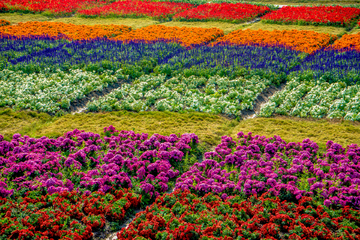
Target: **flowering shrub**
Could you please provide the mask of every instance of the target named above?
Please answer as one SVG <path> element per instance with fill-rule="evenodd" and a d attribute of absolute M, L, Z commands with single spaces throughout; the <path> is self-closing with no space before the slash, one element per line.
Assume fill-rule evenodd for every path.
<path fill-rule="evenodd" d="M 74 190 L 70 192 L 66 191 L 59 193 L 42 195 L 40 191 L 28 191 L 25 197 L 12 200 L 0 197 L 0 214 L 2 217 L 0 224 L 0 233 L 3 238 L 18 239 L 90 239 L 94 236 L 93 232 L 105 229 L 106 222 L 112 231 L 119 229 L 119 223 L 123 222 L 132 209 L 139 207 L 140 203 L 141 195 L 134 194 L 125 189 L 113 191 L 111 193 L 95 192 L 89 195 L 85 195 L 81 196 Z"/>
<path fill-rule="evenodd" d="M 335 41 L 334 44 L 331 45 L 331 48 L 341 50 L 355 50 L 359 52 L 360 52 L 360 34 L 344 34 L 341 38 Z"/>
<path fill-rule="evenodd" d="M 253 103 L 257 96 L 270 84 L 270 80 L 262 80 L 258 77 L 253 77 L 247 80 L 242 78 L 231 80 L 226 77 L 213 76 L 208 79 L 204 77 L 198 78 L 194 76 L 187 78 L 179 76 L 166 80 L 166 75 L 153 76 L 143 75 L 132 84 L 123 84 L 120 88 L 113 90 L 110 94 L 88 103 L 86 108 L 90 111 L 107 111 L 120 110 L 143 111 L 149 110 L 170 111 L 185 111 L 189 110 L 219 114 L 221 113 L 236 116 L 241 116 L 241 110 L 253 108 Z"/>
<path fill-rule="evenodd" d="M 359 208 L 360 194 L 358 187 L 360 180 L 360 174 L 357 166 L 360 159 L 360 149 L 355 143 L 345 148 L 329 140 L 326 151 L 322 156 L 318 152 L 318 145 L 307 138 L 300 143 L 287 143 L 278 136 L 267 138 L 257 135 L 253 137 L 251 133 L 244 135 L 241 131 L 238 135 L 239 141 L 234 141 L 231 137 L 223 136 L 221 142 L 213 152 L 205 153 L 205 160 L 200 163 L 196 163 L 176 181 L 176 189 L 189 190 L 199 195 L 203 195 L 210 192 L 220 195 L 239 195 L 248 196 L 267 192 L 272 195 L 277 196 L 282 200 L 296 201 L 305 196 L 313 197 L 317 201 L 327 206 L 348 206 Z"/>
<path fill-rule="evenodd" d="M 193 8 L 194 5 L 187 3 L 160 2 L 141 1 L 130 0 L 124 1 L 118 1 L 101 7 L 89 9 L 78 11 L 79 14 L 87 16 L 122 16 L 133 16 L 137 17 L 142 16 L 148 16 L 152 17 L 156 19 L 165 19 L 170 17 L 180 12 Z"/>
<path fill-rule="evenodd" d="M 185 46 L 189 46 L 203 44 L 207 43 L 214 40 L 219 37 L 224 35 L 224 31 L 217 28 L 208 28 L 186 27 L 169 27 L 161 25 L 152 25 L 146 27 L 134 30 L 126 34 L 112 38 L 112 39 L 117 40 L 126 41 L 143 40 L 148 41 L 163 40 L 167 40 L 176 41 L 180 43 Z"/>
<path fill-rule="evenodd" d="M 339 82 L 330 84 L 326 82 L 308 82 L 299 80 L 299 78 L 294 78 L 286 85 L 285 89 L 280 92 L 275 93 L 266 104 L 263 105 L 260 112 L 260 116 L 269 117 L 274 113 L 284 115 L 288 115 L 300 117 L 326 118 L 343 118 L 347 120 L 360 121 L 360 94 L 359 96 L 360 87 L 358 84 L 350 86 L 347 86 L 343 83 Z"/>
<path fill-rule="evenodd" d="M 39 12 L 48 11 L 54 13 L 72 13 L 79 9 L 81 9 L 91 2 L 98 2 L 94 0 L 36 0 L 2 0 L 2 4 L 13 11 L 20 11 Z"/>
<path fill-rule="evenodd" d="M 10 25 L 10 22 L 4 19 L 0 19 L 0 27 L 8 25 Z M 0 8 L 1 10 L 1 5 Z"/>
<path fill-rule="evenodd" d="M 295 23 L 323 25 L 345 26 L 348 25 L 356 18 L 360 15 L 360 9 L 352 7 L 332 6 L 298 6 L 294 7 L 290 6 L 285 6 L 278 10 L 265 15 L 261 19 L 267 22 L 274 22 Z"/>
<path fill-rule="evenodd" d="M 84 40 L 97 38 L 110 37 L 115 37 L 127 33 L 131 31 L 131 27 L 126 26 L 122 25 L 97 25 L 91 26 L 70 24 L 58 22 L 39 22 L 35 21 L 31 22 L 20 23 L 16 25 L 6 26 L 0 27 L 0 33 L 5 34 L 16 36 L 28 36 L 32 35 L 36 36 L 40 36 L 44 35 L 54 37 L 61 35 L 66 38 L 70 40 Z"/>
<path fill-rule="evenodd" d="M 347 207 L 336 211 L 314 203 L 312 197 L 303 197 L 296 203 L 281 200 L 277 197 L 271 197 L 265 194 L 260 197 L 254 196 L 249 197 L 247 201 L 239 196 L 221 198 L 210 193 L 201 198 L 187 190 L 183 191 L 178 190 L 174 192 L 157 198 L 153 205 L 137 215 L 127 228 L 123 228 L 117 235 L 119 240 L 132 239 L 256 239 L 355 239 L 360 237 L 358 225 L 360 218 L 360 211 Z"/>
<path fill-rule="evenodd" d="M 270 7 L 239 3 L 206 3 L 208 4 L 203 4 L 185 11 L 176 14 L 174 17 L 175 20 L 196 20 L 194 21 L 203 20 L 230 20 L 236 22 L 243 22 L 248 21 L 269 11 L 270 11 Z"/>
<path fill-rule="evenodd" d="M 283 31 L 276 30 L 272 31 L 262 30 L 251 30 L 247 29 L 245 30 L 237 30 L 217 39 L 215 44 L 227 44 L 250 45 L 254 45 L 254 44 L 278 46 L 279 45 L 292 49 L 308 53 L 312 53 L 326 46 L 330 43 L 337 38 L 337 36 L 328 34 L 313 32 L 315 31 L 295 30 L 281 30 Z"/>

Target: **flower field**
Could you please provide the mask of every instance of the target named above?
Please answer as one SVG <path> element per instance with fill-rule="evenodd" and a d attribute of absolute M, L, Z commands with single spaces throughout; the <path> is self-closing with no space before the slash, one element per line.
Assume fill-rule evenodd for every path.
<path fill-rule="evenodd" d="M 201 0 L 181 1 L 88 1 L 82 0 L 60 1 L 6 0 L 0 3 L 0 11 L 39 14 L 57 19 L 14 23 L 0 18 L 0 129 L 8 128 L 0 137 L 0 239 L 95 239 L 108 239 L 110 235 L 119 239 L 322 239 L 360 239 L 360 148 L 355 138 L 345 142 L 338 138 L 317 140 L 312 137 L 325 132 L 315 128 L 309 136 L 289 138 L 277 136 L 277 131 L 269 127 L 286 121 L 280 115 L 295 118 L 337 120 L 348 131 L 357 132 L 360 118 L 360 49 L 358 27 L 353 28 L 360 16 L 360 8 L 336 6 L 277 7 L 218 0 L 209 4 Z M 343 27 L 344 32 L 338 35 L 307 30 L 251 30 L 245 28 L 261 18 L 264 23 L 306 24 Z M 101 24 L 103 17 L 121 19 L 139 18 L 156 24 L 130 25 Z M 250 126 L 261 132 L 244 134 L 244 125 L 252 125 L 246 119 L 258 116 L 276 119 L 257 118 L 267 123 Z M 232 32 L 208 25 L 203 28 L 198 27 L 196 21 L 202 24 L 231 22 Z M 100 22 L 95 25 L 66 23 L 90 18 Z M 23 128 L 19 119 L 30 122 Z M 77 126 L 71 121 L 80 115 Z M 291 134 L 291 127 L 283 127 Z M 165 26 L 170 20 L 174 26 Z M 173 117 L 171 124 L 165 119 Z M 113 125 L 124 126 L 117 130 Z"/>
<path fill-rule="evenodd" d="M 296 23 L 309 24 L 329 25 L 338 26 L 344 26 L 349 25 L 353 21 L 359 17 L 360 13 L 360 9 L 351 7 L 333 6 L 314 6 L 316 7 L 300 6 L 294 7 L 286 6 L 276 11 L 274 11 L 262 17 L 262 21 L 263 20 L 270 22 Z"/>

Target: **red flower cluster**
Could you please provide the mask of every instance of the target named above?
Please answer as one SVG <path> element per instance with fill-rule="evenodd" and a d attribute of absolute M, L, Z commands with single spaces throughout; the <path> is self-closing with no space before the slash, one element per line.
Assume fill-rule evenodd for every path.
<path fill-rule="evenodd" d="M 266 6 L 260 6 L 248 4 L 238 3 L 232 4 L 234 3 L 209 3 L 207 4 L 199 5 L 199 6 L 175 15 L 173 19 L 184 20 L 232 20 L 236 22 L 242 22 L 250 20 L 271 10 Z"/>
<path fill-rule="evenodd" d="M 96 2 L 96 0 L 88 1 L 90 0 L 3 0 L 2 4 L 14 10 L 28 10 L 34 12 L 38 12 L 49 11 L 55 13 L 68 13 L 75 12 L 76 10 L 81 8 L 84 4 L 88 4 L 90 2 Z M 0 10 L 1 8 L 1 2 L 0 4 Z"/>
<path fill-rule="evenodd" d="M 8 7 L 4 4 L 6 3 L 0 2 L 0 12 L 3 12 L 8 10 Z"/>
<path fill-rule="evenodd" d="M 264 194 L 260 197 L 255 196 L 245 199 L 239 196 L 233 197 L 224 196 L 225 200 L 210 193 L 201 198 L 187 191 L 178 190 L 173 193 L 158 197 L 153 205 L 142 212 L 138 213 L 127 229 L 123 229 L 117 235 L 120 240 L 149 238 L 156 239 L 253 239 L 359 239 L 360 235 L 360 211 L 347 207 L 337 210 L 332 210 L 316 203 L 309 197 L 302 197 L 298 203 L 282 201 L 275 197 L 270 197 Z"/>
<path fill-rule="evenodd" d="M 161 2 L 140 1 L 132 0 L 128 0 L 122 1 L 115 2 L 109 5 L 104 6 L 87 10 L 82 10 L 77 13 L 90 16 L 107 16 L 111 15 L 128 16 L 148 16 L 153 17 L 157 19 L 166 18 L 174 15 L 177 13 L 193 8 L 194 5 L 187 3 Z"/>
<path fill-rule="evenodd" d="M 138 207 L 142 196 L 131 193 L 126 190 L 123 191 L 119 190 L 111 193 L 95 192 L 87 196 L 81 196 L 76 191 L 70 192 L 65 192 L 42 196 L 40 192 L 35 191 L 29 192 L 27 196 L 14 202 L 5 198 L 0 198 L 0 215 L 3 216 L 0 222 L 0 235 L 8 239 L 91 239 L 93 235 L 92 231 L 104 228 L 106 220 L 113 222 L 122 222 L 128 209 Z"/>
<path fill-rule="evenodd" d="M 312 24 L 327 25 L 344 26 L 348 25 L 351 21 L 358 17 L 360 13 L 360 9 L 351 7 L 333 6 L 313 6 L 315 7 L 303 6 L 295 7 L 287 6 L 280 9 L 281 10 L 274 11 L 262 17 L 262 20 L 266 20 L 268 22 L 276 22 L 295 23 Z"/>

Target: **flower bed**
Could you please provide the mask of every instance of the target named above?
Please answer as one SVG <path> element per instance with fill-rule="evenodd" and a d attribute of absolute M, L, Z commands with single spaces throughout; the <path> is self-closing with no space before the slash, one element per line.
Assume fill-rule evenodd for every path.
<path fill-rule="evenodd" d="M 251 133 L 244 135 L 241 131 L 238 135 L 238 142 L 227 136 L 223 136 L 221 143 L 216 147 L 214 152 L 205 153 L 205 160 L 200 163 L 196 163 L 176 181 L 176 189 L 184 190 L 188 189 L 200 196 L 210 192 L 215 193 L 221 196 L 236 195 L 249 196 L 255 194 L 261 195 L 266 192 L 278 197 L 282 200 L 295 201 L 300 199 L 304 196 L 309 196 L 325 206 L 343 207 L 347 206 L 359 208 L 360 196 L 360 190 L 357 186 L 360 182 L 360 173 L 358 167 L 360 156 L 360 149 L 355 143 L 345 148 L 329 140 L 326 152 L 322 155 L 318 154 L 318 145 L 307 138 L 300 143 L 287 143 L 278 136 L 267 138 L 257 135 L 253 137 Z"/>
<path fill-rule="evenodd" d="M 0 19 L 0 27 L 10 25 L 10 22 L 4 19 Z M 0 8 L 1 10 L 1 5 Z"/>
<path fill-rule="evenodd" d="M 146 27 L 134 30 L 126 34 L 112 38 L 113 40 L 129 41 L 142 40 L 147 41 L 166 40 L 178 42 L 185 46 L 190 46 L 202 44 L 205 44 L 214 40 L 219 37 L 224 35 L 224 31 L 217 28 L 207 28 L 185 27 L 169 27 L 161 25 L 152 25 Z"/>
<path fill-rule="evenodd" d="M 20 23 L 16 25 L 6 26 L 0 27 L 0 33 L 9 35 L 22 37 L 23 36 L 27 37 L 32 35 L 33 36 L 42 36 L 44 35 L 53 37 L 57 37 L 60 35 L 70 40 L 84 40 L 97 38 L 110 37 L 114 37 L 125 34 L 131 31 L 131 27 L 126 26 L 122 25 L 97 25 L 91 26 L 70 24 L 58 22 L 39 22 L 35 21 L 31 22 Z"/>
<path fill-rule="evenodd" d="M 236 22 L 243 22 L 251 20 L 256 17 L 260 16 L 269 11 L 270 11 L 270 8 L 266 6 L 262 6 L 240 3 L 206 3 L 208 4 L 203 4 L 185 11 L 176 14 L 174 17 L 175 20 L 188 20 L 192 21 L 215 20 L 224 20 Z"/>
<path fill-rule="evenodd" d="M 271 82 L 257 77 L 246 80 L 242 78 L 231 80 L 226 77 L 213 76 L 210 79 L 193 77 L 186 78 L 181 76 L 174 77 L 167 80 L 165 75 L 155 76 L 143 75 L 132 84 L 125 84 L 119 88 L 114 90 L 109 94 L 88 103 L 86 108 L 90 111 L 113 111 L 117 110 L 144 111 L 150 110 L 167 111 L 193 111 L 208 112 L 216 114 L 227 114 L 233 116 L 241 116 L 241 110 L 253 109 L 253 103 L 256 98 Z"/>
<path fill-rule="evenodd" d="M 180 12 L 193 8 L 194 4 L 184 3 L 162 2 L 139 1 L 131 0 L 121 1 L 111 3 L 111 4 L 96 8 L 89 9 L 78 11 L 79 14 L 86 16 L 107 16 L 136 17 L 147 16 L 152 17 L 156 19 L 166 19 Z"/>
<path fill-rule="evenodd" d="M 300 117 L 327 118 L 331 119 L 336 118 L 342 118 L 353 121 L 360 121 L 360 101 L 359 94 L 360 88 L 359 84 L 351 86 L 347 86 L 343 83 L 334 83 L 330 84 L 326 82 L 319 83 L 303 81 L 295 77 L 292 81 L 288 82 L 284 90 L 280 92 L 275 93 L 266 104 L 263 105 L 260 112 L 259 116 L 269 117 L 275 114 L 288 115 Z"/>
<path fill-rule="evenodd" d="M 312 197 L 303 197 L 297 203 L 282 201 L 278 198 L 265 195 L 259 197 L 253 196 L 245 200 L 238 196 L 222 199 L 209 193 L 201 198 L 187 191 L 177 190 L 173 193 L 159 197 L 153 205 L 137 215 L 127 228 L 122 229 L 117 235 L 119 240 L 132 239 L 256 239 L 309 239 L 313 238 L 322 239 L 356 239 L 360 237 L 359 225 L 360 217 L 360 212 L 348 207 L 337 210 L 327 208 L 313 202 Z"/>
<path fill-rule="evenodd" d="M 258 44 L 263 45 L 269 45 L 278 46 L 280 45 L 292 49 L 308 53 L 312 53 L 319 49 L 323 48 L 329 44 L 338 37 L 334 35 L 313 32 L 315 31 L 285 30 L 281 31 L 277 30 L 272 31 L 260 30 L 237 30 L 217 39 L 215 44 L 227 44 L 250 45 Z"/>
<path fill-rule="evenodd" d="M 72 13 L 79 9 L 81 9 L 87 5 L 92 3 L 96 3 L 98 1 L 92 0 L 37 0 L 3 0 L 2 3 L 10 10 L 14 11 L 35 12 L 39 12 L 48 11 L 54 13 Z"/>
<path fill-rule="evenodd" d="M 298 6 L 294 7 L 290 6 L 286 6 L 278 10 L 265 15 L 261 19 L 271 23 L 275 23 L 279 22 L 284 23 L 289 23 L 312 24 L 321 25 L 342 26 L 346 26 L 356 19 L 360 14 L 360 9 L 351 7 L 333 6 L 316 6 L 312 7 L 306 6 Z"/>

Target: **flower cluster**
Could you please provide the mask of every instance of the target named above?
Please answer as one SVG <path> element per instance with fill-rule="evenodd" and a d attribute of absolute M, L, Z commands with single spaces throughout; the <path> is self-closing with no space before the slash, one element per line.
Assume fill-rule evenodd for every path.
<path fill-rule="evenodd" d="M 95 25 L 91 26 L 85 25 L 77 25 L 69 23 L 53 22 L 39 22 L 35 21 L 31 22 L 20 23 L 16 25 L 6 26 L 0 27 L 0 33 L 5 34 L 16 36 L 40 36 L 44 35 L 54 37 L 61 35 L 66 38 L 70 40 L 84 40 L 98 38 L 109 37 L 114 37 L 125 34 L 131 31 L 131 27 L 126 26 L 122 25 Z"/>
<path fill-rule="evenodd" d="M 246 200 L 238 196 L 234 197 L 218 196 L 208 193 L 204 197 L 200 197 L 187 191 L 176 190 L 175 192 L 158 198 L 155 203 L 144 211 L 137 214 L 135 219 L 117 234 L 118 240 L 133 239 L 247 239 L 356 239 L 360 237 L 360 232 L 358 226 L 360 212 L 348 207 L 337 210 L 333 210 L 315 203 L 311 197 L 303 197 L 296 203 L 281 200 L 277 197 L 271 197 L 265 194 L 259 197 L 251 196 Z"/>
<path fill-rule="evenodd" d="M 261 6 L 242 3 L 208 3 L 206 4 L 202 4 L 195 8 L 190 9 L 177 14 L 174 17 L 174 19 L 179 20 L 191 20 L 195 21 L 204 20 L 228 20 L 238 22 L 242 22 L 250 20 L 267 12 L 270 11 L 270 8 L 266 6 Z"/>
<path fill-rule="evenodd" d="M 224 31 L 217 28 L 210 28 L 184 27 L 169 27 L 161 25 L 152 25 L 146 27 L 134 30 L 126 34 L 112 38 L 112 39 L 117 40 L 125 41 L 144 40 L 148 42 L 158 40 L 166 40 L 175 41 L 180 43 L 185 46 L 189 46 L 203 44 L 210 42 L 214 40 L 219 37 L 224 35 Z"/>
<path fill-rule="evenodd" d="M 348 25 L 355 19 L 360 15 L 360 9 L 352 7 L 332 6 L 298 6 L 294 7 L 290 6 L 286 6 L 276 11 L 274 11 L 262 17 L 262 20 L 269 22 L 300 23 L 305 24 L 331 25 L 338 26 L 344 26 Z"/>
<path fill-rule="evenodd" d="M 161 2 L 140 1 L 132 0 L 128 0 L 124 1 L 118 1 L 111 4 L 96 8 L 89 9 L 78 11 L 79 14 L 87 16 L 124 16 L 133 16 L 137 17 L 142 16 L 148 16 L 152 17 L 156 19 L 165 19 L 170 17 L 180 12 L 193 8 L 194 5 L 187 3 Z"/>
<path fill-rule="evenodd" d="M 329 43 L 337 38 L 337 36 L 329 34 L 319 33 L 313 31 L 299 30 L 276 30 L 272 31 L 262 30 L 252 30 L 248 29 L 246 30 L 237 30 L 217 39 L 215 44 L 227 44 L 250 45 L 254 45 L 258 44 L 262 45 L 283 46 L 292 49 L 308 53 L 312 53 L 328 45 Z"/>
<path fill-rule="evenodd" d="M 18 239 L 90 239 L 94 236 L 93 231 L 105 230 L 106 223 L 112 231 L 117 230 L 119 223 L 123 222 L 125 217 L 129 215 L 129 210 L 139 207 L 141 196 L 130 192 L 126 189 L 113 191 L 111 193 L 95 192 L 89 195 L 80 196 L 76 190 L 70 192 L 64 191 L 60 193 L 42 195 L 40 191 L 29 191 L 23 198 L 19 198 L 12 200 L 0 197 L 0 214 L 2 217 L 0 224 L 0 234 L 3 238 Z"/>
<path fill-rule="evenodd" d="M 307 138 L 300 143 L 287 143 L 278 136 L 267 138 L 257 135 L 253 137 L 251 133 L 244 135 L 241 131 L 238 135 L 238 142 L 227 136 L 223 136 L 221 143 L 216 147 L 214 152 L 205 153 L 205 160 L 200 163 L 196 163 L 176 181 L 176 188 L 183 190 L 188 189 L 197 194 L 203 194 L 211 192 L 221 195 L 248 195 L 267 193 L 277 196 L 282 200 L 290 200 L 295 201 L 300 199 L 304 196 L 310 196 L 328 206 L 351 206 L 359 209 L 360 193 L 358 187 L 360 180 L 360 173 L 358 167 L 360 159 L 360 148 L 355 144 L 350 145 L 346 150 L 341 145 L 328 141 L 326 152 L 322 155 L 318 154 L 318 145 Z"/>

